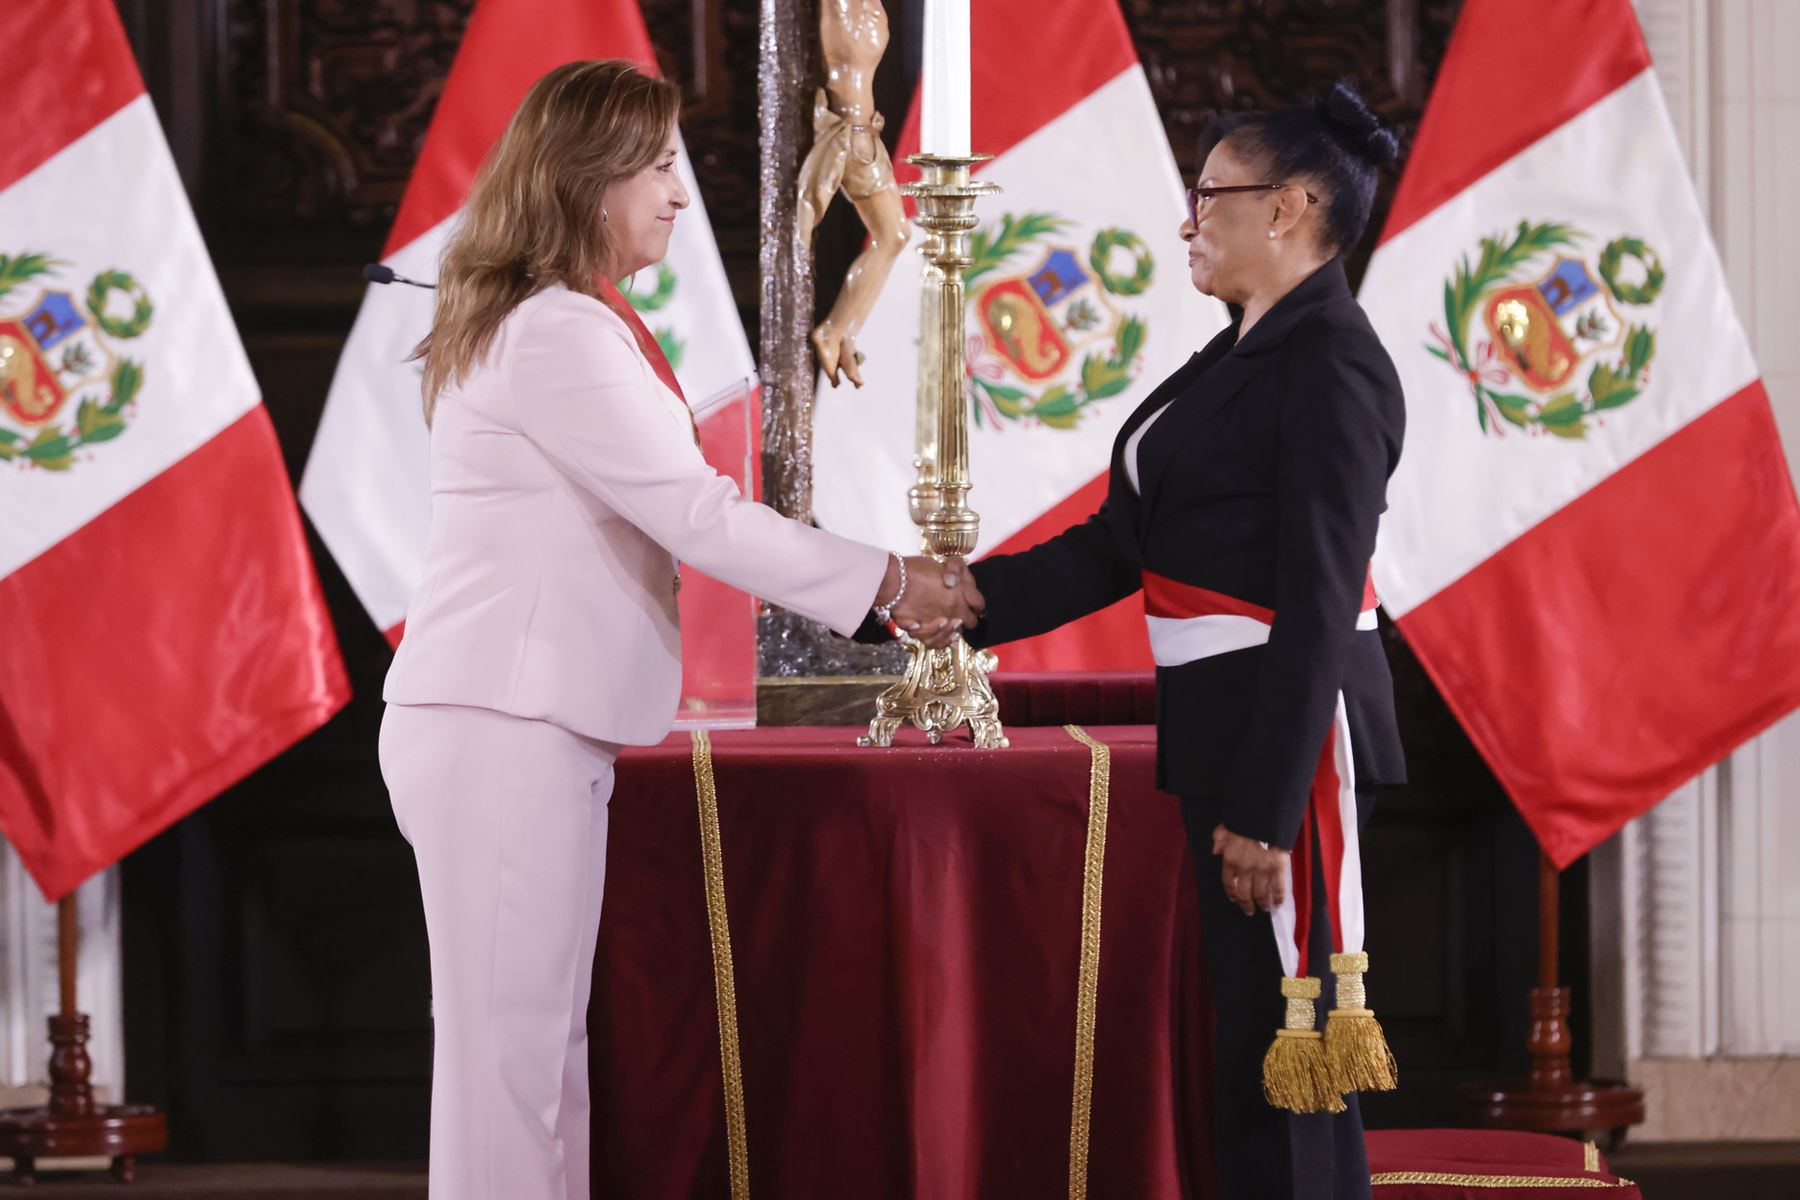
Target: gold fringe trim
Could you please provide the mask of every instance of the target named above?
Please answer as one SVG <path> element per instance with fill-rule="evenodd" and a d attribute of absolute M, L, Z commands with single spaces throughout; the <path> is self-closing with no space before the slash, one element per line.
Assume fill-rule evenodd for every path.
<path fill-rule="evenodd" d="M 1266 1054 L 1263 1065 L 1263 1084 L 1265 1097 L 1271 1105 L 1294 1113 L 1343 1112 L 1347 1108 L 1341 1095 L 1336 1091 L 1325 1058 L 1321 1037 L 1316 1031 L 1281 1029 Z"/>
<path fill-rule="evenodd" d="M 1584 1141 L 1584 1169 L 1589 1172 L 1596 1173 L 1601 1171 L 1599 1149 L 1593 1140 Z"/>
<path fill-rule="evenodd" d="M 1356 1091 L 1391 1091 L 1397 1087 L 1398 1068 L 1383 1032 L 1372 1011 L 1366 1007 L 1364 976 L 1370 962 L 1366 951 L 1331 955 L 1330 967 L 1336 979 L 1337 1005 L 1328 1015 L 1325 1036 L 1325 1056 L 1336 1090 L 1341 1093 Z"/>
<path fill-rule="evenodd" d="M 1371 1179 L 1373 1186 L 1416 1185 L 1438 1185 L 1485 1189 L 1539 1188 L 1544 1189 L 1624 1189 L 1636 1187 L 1634 1182 L 1622 1178 L 1610 1181 L 1578 1177 L 1479 1175 L 1427 1172 L 1400 1171 L 1374 1174 Z"/>
<path fill-rule="evenodd" d="M 1379 1023 L 1370 1010 L 1335 1009 L 1328 1014 L 1324 1051 L 1334 1086 L 1341 1093 L 1391 1091 L 1397 1089 L 1397 1066 Z"/>
<path fill-rule="evenodd" d="M 712 951 L 727 1132 L 727 1143 L 731 1200 L 749 1200 L 746 1109 L 742 1076 L 740 1040 L 735 997 L 735 985 L 725 893 L 716 785 L 708 731 L 700 730 L 692 732 L 692 759 L 698 799 L 707 908 Z"/>
<path fill-rule="evenodd" d="M 1074 1085 L 1069 1152 L 1069 1200 L 1086 1200 L 1091 1116 L 1105 851 L 1110 793 L 1110 749 L 1076 725 L 1065 725 L 1065 732 L 1090 749 L 1089 815 L 1083 873 L 1083 903 L 1078 975 Z"/>
<path fill-rule="evenodd" d="M 1336 1089 L 1326 1060 L 1322 1037 L 1314 1028 L 1316 1017 L 1315 1005 L 1322 992 L 1321 981 L 1314 977 L 1282 978 L 1280 986 L 1287 1003 L 1284 1029 L 1279 1029 L 1262 1063 L 1264 1096 L 1271 1105 L 1294 1113 L 1341 1112 L 1347 1107 Z"/>

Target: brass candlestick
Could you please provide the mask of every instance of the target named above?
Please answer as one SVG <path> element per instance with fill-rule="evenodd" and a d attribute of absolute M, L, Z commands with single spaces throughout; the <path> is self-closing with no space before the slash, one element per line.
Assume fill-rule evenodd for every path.
<path fill-rule="evenodd" d="M 918 201 L 918 222 L 927 232 L 921 336 L 916 457 L 917 481 L 908 494 L 909 512 L 921 529 L 925 551 L 940 560 L 972 554 L 979 538 L 979 517 L 966 503 L 970 488 L 966 393 L 964 272 L 969 265 L 968 234 L 976 227 L 975 198 L 1000 191 L 996 184 L 970 180 L 970 168 L 989 156 L 950 157 L 921 154 L 909 159 L 922 170 L 922 180 L 903 189 Z M 1007 745 L 988 675 L 998 663 L 990 651 L 974 649 L 959 637 L 948 647 L 935 651 L 907 638 L 908 666 L 901 680 L 877 698 L 877 712 L 861 745 L 888 746 L 901 723 L 911 721 L 934 744 L 966 722 L 978 748 L 1001 748 Z"/>
<path fill-rule="evenodd" d="M 908 513 L 923 535 L 928 516 L 941 505 L 937 481 L 937 426 L 940 409 L 937 400 L 940 382 L 936 369 L 925 365 L 937 363 L 941 343 L 939 321 L 943 272 L 934 264 L 937 236 L 927 231 L 927 237 L 921 249 L 926 261 L 922 274 L 918 360 L 921 365 L 917 381 L 914 460 L 917 481 L 908 491 Z"/>

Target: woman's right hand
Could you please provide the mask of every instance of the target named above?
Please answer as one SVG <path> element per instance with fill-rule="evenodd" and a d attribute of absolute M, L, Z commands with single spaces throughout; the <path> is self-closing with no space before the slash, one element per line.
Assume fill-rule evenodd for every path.
<path fill-rule="evenodd" d="M 941 561 L 927 556 L 912 556 L 905 559 L 907 586 L 904 594 L 893 608 L 893 620 L 903 631 L 935 650 L 953 642 L 963 629 L 976 623 L 987 605 L 963 559 L 953 558 Z M 884 585 L 883 594 L 888 596 L 899 586 L 896 578 L 889 587 Z"/>

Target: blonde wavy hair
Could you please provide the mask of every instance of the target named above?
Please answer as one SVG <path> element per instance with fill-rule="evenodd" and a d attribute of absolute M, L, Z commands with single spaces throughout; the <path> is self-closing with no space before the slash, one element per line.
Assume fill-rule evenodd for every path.
<path fill-rule="evenodd" d="M 445 388 L 459 384 L 485 356 L 502 321 L 522 300 L 554 284 L 591 296 L 611 249 L 602 209 L 608 187 L 651 166 L 660 157 L 675 128 L 681 100 L 677 85 L 648 75 L 626 60 L 573 61 L 548 72 L 531 87 L 506 129 L 481 165 L 457 228 L 440 260 L 433 327 L 409 357 L 424 362 L 423 403 L 426 424 L 431 424 L 438 397 Z"/>

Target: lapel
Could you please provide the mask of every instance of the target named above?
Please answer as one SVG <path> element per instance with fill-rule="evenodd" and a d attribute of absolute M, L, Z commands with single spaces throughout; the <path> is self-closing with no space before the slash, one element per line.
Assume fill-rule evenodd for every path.
<path fill-rule="evenodd" d="M 1215 349 L 1232 331 L 1226 330 L 1161 382 L 1135 409 L 1115 436 L 1110 465 L 1107 508 L 1109 520 L 1122 544 L 1134 546 L 1138 543 L 1139 496 L 1131 487 L 1123 469 L 1123 450 L 1131 435 L 1156 411 L 1187 388 L 1195 377 L 1203 373 L 1213 358 Z"/>
<path fill-rule="evenodd" d="M 1207 424 L 1264 368 L 1279 357 L 1272 354 L 1304 319 L 1326 303 L 1350 295 L 1341 260 L 1334 258 L 1292 288 L 1241 338 L 1236 320 L 1207 348 L 1209 352 L 1228 336 L 1234 342 L 1163 416 L 1152 434 L 1147 435 L 1140 454 L 1141 511 L 1146 518 L 1153 512 L 1165 481 L 1183 446 Z"/>
<path fill-rule="evenodd" d="M 1124 446 L 1137 429 L 1159 409 L 1181 395 L 1228 347 L 1233 330 L 1227 329 L 1168 376 L 1136 407 L 1116 435 L 1112 450 L 1111 469 L 1116 473 L 1122 473 Z"/>

